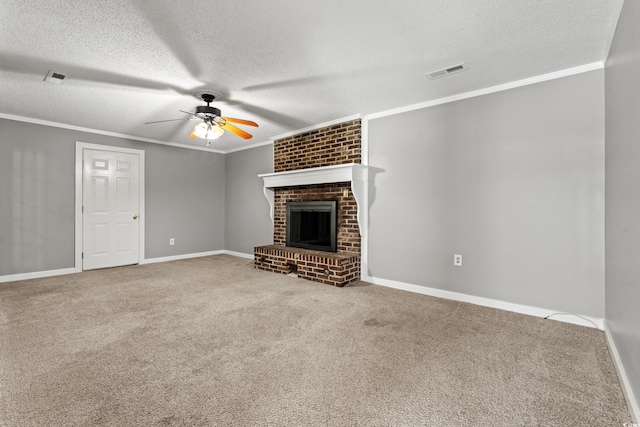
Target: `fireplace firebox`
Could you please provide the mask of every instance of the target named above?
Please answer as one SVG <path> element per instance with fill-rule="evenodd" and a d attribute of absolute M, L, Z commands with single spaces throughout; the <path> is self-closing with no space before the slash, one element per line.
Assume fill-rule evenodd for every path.
<path fill-rule="evenodd" d="M 320 201 L 288 202 L 286 206 L 286 246 L 331 252 L 337 252 L 337 201 L 331 200 L 329 201 Z"/>

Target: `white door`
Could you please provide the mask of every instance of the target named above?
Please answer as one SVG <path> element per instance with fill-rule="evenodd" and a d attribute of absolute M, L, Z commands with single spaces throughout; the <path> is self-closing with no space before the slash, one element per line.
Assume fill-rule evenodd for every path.
<path fill-rule="evenodd" d="M 83 215 L 83 260 L 82 264 L 84 270 L 135 264 L 139 263 L 139 228 L 140 160 L 137 154 L 89 149 L 84 148 L 83 153 Z"/>

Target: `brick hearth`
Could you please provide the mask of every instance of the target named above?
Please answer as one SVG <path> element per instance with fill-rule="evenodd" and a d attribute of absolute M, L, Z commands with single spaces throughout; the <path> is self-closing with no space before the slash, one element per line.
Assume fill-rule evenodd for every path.
<path fill-rule="evenodd" d="M 360 280 L 360 254 L 347 252 L 333 253 L 295 248 L 277 245 L 255 247 L 255 267 L 263 270 L 285 274 L 296 272 L 297 276 L 305 279 L 341 287 Z"/>

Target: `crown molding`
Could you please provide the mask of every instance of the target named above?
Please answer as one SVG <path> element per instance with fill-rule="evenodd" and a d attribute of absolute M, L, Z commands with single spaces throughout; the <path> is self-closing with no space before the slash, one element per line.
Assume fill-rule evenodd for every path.
<path fill-rule="evenodd" d="M 148 138 L 114 132 L 100 130 L 44 120 L 22 116 L 0 113 L 0 119 L 5 119 L 29 123 L 53 127 L 89 133 L 138 141 L 182 148 L 216 153 L 221 154 L 225 154 L 224 151 L 203 147 L 193 146 L 169 142 Z"/>
<path fill-rule="evenodd" d="M 543 82 L 605 68 L 604 67 L 603 61 L 593 63 L 532 77 L 490 87 L 441 98 L 385 111 L 367 115 L 365 118 L 370 120 L 435 106 L 499 92 Z"/>
<path fill-rule="evenodd" d="M 356 120 L 361 118 L 361 114 L 357 114 L 349 116 L 321 123 L 307 127 L 295 130 L 278 135 L 270 138 L 272 140 L 277 140 L 296 135 L 316 130 L 337 124 L 343 123 L 349 121 Z"/>

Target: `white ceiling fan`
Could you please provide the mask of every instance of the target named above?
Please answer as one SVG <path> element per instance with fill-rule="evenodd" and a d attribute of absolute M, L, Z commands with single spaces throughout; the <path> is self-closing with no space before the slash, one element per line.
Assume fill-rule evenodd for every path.
<path fill-rule="evenodd" d="M 210 106 L 210 104 L 216 97 L 214 94 L 207 91 L 200 91 L 193 94 L 202 99 L 207 104 L 202 106 L 197 106 L 194 113 L 181 110 L 180 111 L 192 117 L 147 122 L 144 124 L 150 124 L 177 121 L 194 120 L 201 120 L 190 133 L 189 138 L 199 138 L 207 140 L 209 147 L 211 140 L 221 137 L 226 130 L 244 139 L 251 139 L 252 135 L 232 124 L 236 124 L 257 127 L 259 125 L 253 121 L 222 116 L 220 109 Z"/>

